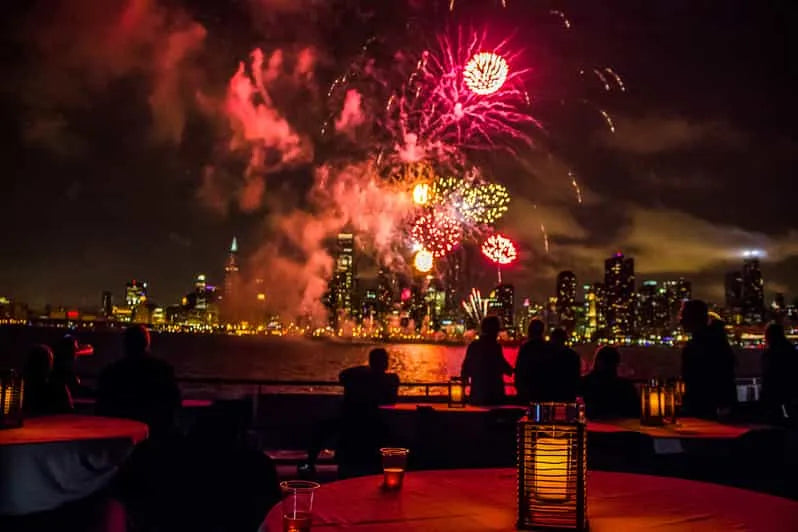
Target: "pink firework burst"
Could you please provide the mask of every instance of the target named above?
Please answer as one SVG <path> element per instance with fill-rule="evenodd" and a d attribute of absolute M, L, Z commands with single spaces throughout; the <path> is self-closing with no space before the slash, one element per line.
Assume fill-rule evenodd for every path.
<path fill-rule="evenodd" d="M 529 69 L 517 66 L 521 61 L 520 52 L 511 48 L 507 39 L 492 47 L 485 33 L 470 32 L 467 37 L 461 29 L 454 39 L 443 36 L 439 37 L 437 47 L 425 51 L 420 57 L 403 87 L 388 100 L 389 127 L 404 146 L 411 138 L 414 151 L 423 153 L 433 151 L 444 155 L 464 149 L 488 149 L 505 148 L 514 152 L 510 140 L 531 144 L 531 129 L 542 129 L 540 122 L 531 114 L 529 98 L 522 83 Z"/>
<path fill-rule="evenodd" d="M 499 266 L 510 264 L 516 261 L 518 257 L 517 247 L 513 241 L 504 235 L 498 233 L 489 237 L 482 245 L 481 250 L 484 256 Z"/>
<path fill-rule="evenodd" d="M 442 257 L 449 253 L 459 244 L 462 239 L 462 228 L 456 220 L 445 214 L 432 212 L 421 216 L 416 221 L 411 231 L 411 236 L 415 243 L 431 253 L 433 257 L 438 258 Z"/>

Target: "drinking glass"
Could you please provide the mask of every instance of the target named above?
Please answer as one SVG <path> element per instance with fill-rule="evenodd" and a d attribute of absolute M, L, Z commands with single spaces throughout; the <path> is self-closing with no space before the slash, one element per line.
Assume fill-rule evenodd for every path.
<path fill-rule="evenodd" d="M 283 494 L 282 505 L 282 512 L 283 532 L 310 532 L 312 520 L 312 508 L 315 490 L 321 486 L 317 483 L 308 481 L 293 480 L 281 482 L 280 486 Z"/>
<path fill-rule="evenodd" d="M 383 488 L 390 490 L 397 490 L 401 489 L 405 472 L 409 450 L 405 448 L 380 448 L 384 474 L 384 479 Z"/>

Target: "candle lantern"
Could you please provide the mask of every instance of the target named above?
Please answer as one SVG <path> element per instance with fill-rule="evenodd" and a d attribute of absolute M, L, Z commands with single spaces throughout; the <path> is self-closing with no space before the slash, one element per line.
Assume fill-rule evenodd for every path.
<path fill-rule="evenodd" d="M 0 371 L 0 429 L 21 427 L 23 422 L 22 409 L 23 383 L 22 378 L 13 370 L 7 370 L 5 371 Z"/>
<path fill-rule="evenodd" d="M 451 408 L 461 408 L 465 407 L 466 400 L 465 385 L 465 381 L 459 377 L 453 377 L 449 380 L 448 387 L 448 406 Z"/>
<path fill-rule="evenodd" d="M 655 380 L 653 380 L 648 383 L 643 385 L 641 392 L 641 425 L 663 425 L 665 420 L 665 407 L 666 403 L 664 387 Z"/>
<path fill-rule="evenodd" d="M 517 528 L 525 530 L 553 529 L 587 531 L 586 464 L 586 427 L 583 403 L 532 403 L 527 415 L 518 422 L 518 517 Z"/>

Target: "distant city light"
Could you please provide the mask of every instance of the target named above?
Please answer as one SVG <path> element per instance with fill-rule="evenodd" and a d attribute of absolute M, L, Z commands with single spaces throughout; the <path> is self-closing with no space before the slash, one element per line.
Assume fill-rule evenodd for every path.
<path fill-rule="evenodd" d="M 744 258 L 760 258 L 765 256 L 765 254 L 763 250 L 759 249 L 745 249 L 747 250 L 743 250 L 742 254 Z"/>
<path fill-rule="evenodd" d="M 432 270 L 434 263 L 434 259 L 433 254 L 429 251 L 425 249 L 420 249 L 416 254 L 414 260 L 414 265 L 417 271 L 421 273 L 427 273 Z"/>

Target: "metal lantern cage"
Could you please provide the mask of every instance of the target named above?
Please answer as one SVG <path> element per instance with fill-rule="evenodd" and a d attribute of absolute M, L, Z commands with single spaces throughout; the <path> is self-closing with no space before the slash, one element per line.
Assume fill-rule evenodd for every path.
<path fill-rule="evenodd" d="M 13 370 L 4 370 L 0 372 L 0 429 L 21 427 L 23 423 L 22 405 L 23 391 L 23 381 L 21 376 Z"/>
<path fill-rule="evenodd" d="M 460 377 L 453 377 L 449 380 L 448 387 L 448 406 L 451 408 L 463 408 L 466 404 L 466 388 L 464 379 Z"/>
<path fill-rule="evenodd" d="M 527 415 L 518 422 L 518 517 L 517 528 L 524 530 L 572 530 L 583 531 L 588 529 L 586 486 L 586 424 L 583 403 L 533 403 Z"/>

